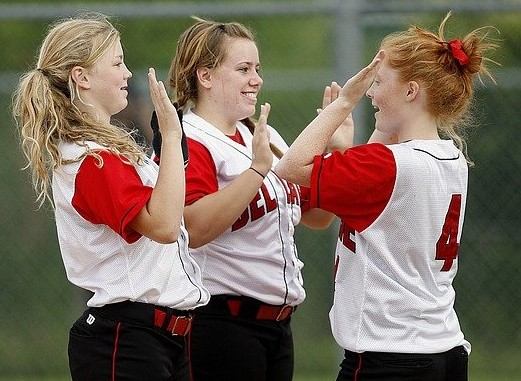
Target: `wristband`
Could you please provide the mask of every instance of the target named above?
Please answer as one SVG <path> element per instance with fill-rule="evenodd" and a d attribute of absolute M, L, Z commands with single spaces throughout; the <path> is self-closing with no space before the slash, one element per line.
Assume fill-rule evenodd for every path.
<path fill-rule="evenodd" d="M 254 168 L 253 167 L 249 167 L 249 169 L 253 170 L 255 172 L 260 176 L 261 176 L 262 179 L 266 179 L 264 178 L 267 177 L 260 172 Z"/>

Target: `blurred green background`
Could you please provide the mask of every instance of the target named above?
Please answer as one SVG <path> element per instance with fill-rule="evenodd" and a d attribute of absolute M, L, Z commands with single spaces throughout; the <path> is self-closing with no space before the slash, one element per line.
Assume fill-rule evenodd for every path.
<path fill-rule="evenodd" d="M 253 28 L 256 33 L 261 55 L 261 74 L 265 81 L 259 104 L 267 101 L 273 104 L 269 122 L 290 142 L 314 116 L 320 104 L 323 86 L 334 80 L 342 83 L 375 53 L 380 39 L 388 33 L 415 23 L 434 29 L 449 9 L 455 10 L 448 27 L 449 38 L 483 25 L 495 25 L 500 32 L 501 48 L 494 58 L 503 65 L 493 69 L 499 84 L 478 84 L 475 111 L 479 123 L 469 134 L 470 155 L 477 164 L 470 172 L 468 206 L 460 253 L 460 269 L 455 285 L 457 293 L 456 306 L 464 332 L 473 345 L 470 361 L 470 379 L 474 381 L 521 380 L 521 281 L 520 230 L 521 149 L 519 101 L 521 93 L 521 5 L 519 0 L 486 2 L 405 0 L 399 1 L 358 0 L 320 1 L 196 1 L 146 2 L 142 1 L 70 2 L 38 1 L 0 2 L 0 149 L 4 156 L 0 164 L 0 251 L 0 380 L 68 380 L 66 351 L 68 328 L 85 306 L 86 295 L 67 282 L 58 247 L 52 213 L 49 209 L 38 210 L 27 173 L 21 170 L 24 163 L 10 109 L 11 95 L 21 73 L 35 66 L 37 50 L 52 19 L 88 10 L 101 11 L 110 15 L 121 30 L 127 66 L 133 71 L 128 108 L 117 118 L 140 129 L 148 136 L 148 120 L 151 108 L 146 86 L 146 70 L 153 65 L 165 79 L 178 36 L 191 22 L 189 15 L 195 15 L 225 21 L 239 21 Z M 318 232 L 299 227 L 297 234 L 300 255 L 305 264 L 303 272 L 308 296 L 293 319 L 296 353 L 295 381 L 335 380 L 342 354 L 331 336 L 328 315 L 332 299 L 332 272 L 336 227 Z M 372 128 L 373 112 L 368 101 L 363 101 L 355 115 L 357 142 L 364 142 Z"/>

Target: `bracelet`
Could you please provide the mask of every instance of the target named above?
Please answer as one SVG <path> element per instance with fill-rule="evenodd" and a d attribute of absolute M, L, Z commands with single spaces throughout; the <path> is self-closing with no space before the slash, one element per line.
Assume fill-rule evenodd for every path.
<path fill-rule="evenodd" d="M 264 175 L 260 172 L 254 168 L 252 167 L 247 168 L 250 169 L 257 173 L 258 175 L 262 177 L 262 179 L 265 179 L 266 175 Z"/>

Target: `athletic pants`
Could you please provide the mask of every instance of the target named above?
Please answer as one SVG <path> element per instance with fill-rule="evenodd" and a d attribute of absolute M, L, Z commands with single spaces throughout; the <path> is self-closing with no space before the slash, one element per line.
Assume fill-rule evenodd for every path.
<path fill-rule="evenodd" d="M 139 380 L 170 381 L 190 381 L 185 336 L 188 332 L 190 325 L 186 317 L 186 311 L 180 311 L 148 304 L 131 302 L 121 302 L 100 307 L 87 309 L 70 329 L 68 350 L 70 371 L 73 381 L 135 381 Z"/>
<path fill-rule="evenodd" d="M 272 309 L 279 307 L 264 305 L 260 302 L 250 298 L 240 297 L 212 296 L 209 304 L 194 310 L 194 315 L 191 331 L 189 335 L 189 350 L 190 364 L 193 381 L 292 381 L 294 361 L 293 346 L 293 340 L 289 315 L 277 321 L 277 313 L 262 316 L 262 306 Z"/>
<path fill-rule="evenodd" d="M 336 381 L 468 381 L 468 354 L 462 345 L 445 352 L 436 354 L 418 354 L 371 352 L 355 353 L 346 350 L 344 359 L 340 365 L 341 369 Z"/>

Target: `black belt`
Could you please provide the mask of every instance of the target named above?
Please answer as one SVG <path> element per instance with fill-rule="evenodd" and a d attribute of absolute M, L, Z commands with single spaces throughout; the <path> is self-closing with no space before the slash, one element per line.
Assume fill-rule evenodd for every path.
<path fill-rule="evenodd" d="M 138 302 L 125 301 L 123 302 L 108 304 L 101 307 L 93 307 L 92 310 L 98 312 L 102 315 L 126 322 L 156 327 L 169 333 L 175 336 L 185 336 L 190 332 L 192 316 L 186 311 L 178 310 L 167 307 Z"/>
<path fill-rule="evenodd" d="M 243 296 L 219 295 L 212 296 L 208 304 L 194 310 L 194 314 L 201 313 L 224 315 L 259 320 L 284 321 L 290 317 L 297 307 L 288 305 L 275 305 L 267 304 L 252 298 Z"/>

